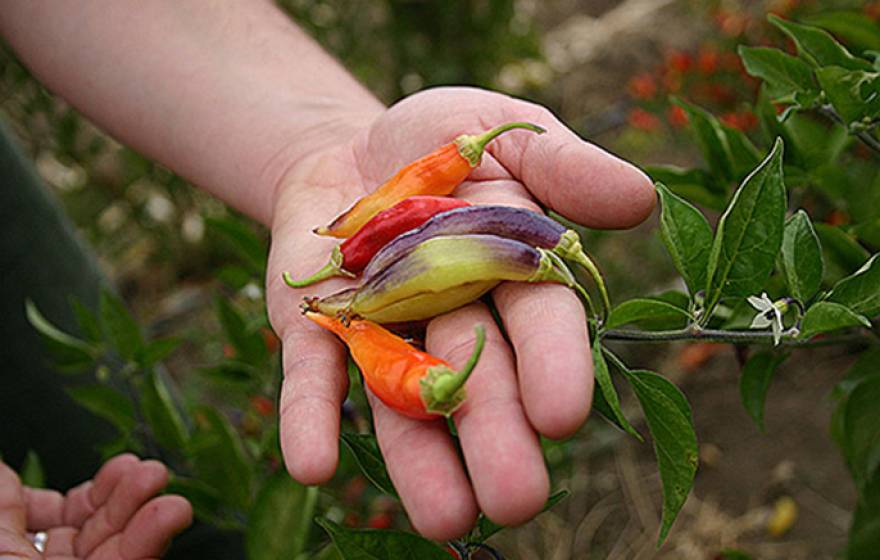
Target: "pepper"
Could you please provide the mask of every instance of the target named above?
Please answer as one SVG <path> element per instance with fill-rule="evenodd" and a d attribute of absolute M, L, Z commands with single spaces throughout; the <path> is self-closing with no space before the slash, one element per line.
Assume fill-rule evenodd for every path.
<path fill-rule="evenodd" d="M 406 198 L 417 195 L 449 195 L 467 177 L 471 170 L 479 165 L 487 144 L 502 133 L 519 128 L 541 133 L 546 131 L 541 127 L 527 122 L 515 122 L 502 125 L 478 135 L 461 135 L 452 142 L 405 166 L 372 193 L 361 198 L 349 209 L 337 217 L 329 225 L 313 230 L 315 234 L 340 238 L 350 237 L 356 232 L 371 218 L 383 210 Z"/>
<path fill-rule="evenodd" d="M 479 205 L 455 209 L 437 214 L 422 225 L 395 238 L 382 248 L 371 260 L 364 271 L 366 278 L 394 262 L 421 242 L 431 238 L 453 235 L 489 234 L 519 241 L 535 247 L 546 249 L 583 267 L 591 274 L 602 298 L 605 313 L 610 310 L 610 303 L 603 277 L 596 266 L 583 250 L 580 238 L 576 231 L 567 228 L 545 215 L 525 209 L 499 205 Z"/>
<path fill-rule="evenodd" d="M 433 419 L 440 415 L 448 417 L 459 407 L 466 397 L 464 385 L 479 360 L 485 341 L 485 330 L 480 324 L 475 329 L 476 338 L 474 350 L 464 367 L 459 371 L 454 370 L 448 363 L 425 352 L 419 351 L 397 336 L 373 322 L 364 320 L 353 320 L 347 325 L 337 319 L 306 310 L 305 316 L 322 327 L 334 333 L 346 343 L 353 359 L 360 369 L 366 384 L 380 400 L 395 411 L 415 419 Z"/>
<path fill-rule="evenodd" d="M 293 280 L 289 273 L 284 272 L 284 280 L 290 286 L 296 288 L 304 287 L 334 276 L 347 276 L 352 277 L 363 270 L 378 251 L 395 237 L 419 226 L 435 215 L 457 208 L 469 206 L 468 201 L 442 196 L 413 196 L 402 201 L 374 216 L 352 236 L 334 248 L 329 261 L 325 266 L 308 278 L 298 281 Z"/>
<path fill-rule="evenodd" d="M 384 268 L 364 277 L 357 288 L 350 288 L 323 298 L 306 298 L 309 308 L 328 315 L 394 322 L 401 322 L 425 319 L 469 303 L 503 280 L 534 282 L 548 281 L 561 283 L 577 289 L 578 285 L 560 257 L 545 249 L 533 247 L 522 242 L 492 235 L 450 235 L 424 240 Z"/>

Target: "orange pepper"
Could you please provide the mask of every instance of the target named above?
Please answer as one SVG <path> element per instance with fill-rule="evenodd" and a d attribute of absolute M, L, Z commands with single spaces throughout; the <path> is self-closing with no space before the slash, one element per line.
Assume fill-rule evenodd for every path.
<path fill-rule="evenodd" d="M 335 334 L 347 344 L 353 359 L 360 369 L 367 386 L 384 403 L 395 411 L 415 419 L 435 419 L 438 415 L 449 416 L 465 399 L 464 385 L 477 363 L 484 344 L 485 334 L 482 326 L 476 326 L 476 341 L 474 351 L 463 369 L 457 372 L 446 362 L 427 353 L 416 349 L 402 339 L 375 323 L 365 320 L 353 320 L 347 325 L 338 319 L 307 311 L 304 316 Z"/>
<path fill-rule="evenodd" d="M 375 215 L 409 197 L 419 195 L 445 196 L 451 194 L 458 185 L 466 179 L 472 169 L 479 165 L 487 144 L 501 134 L 512 129 L 521 128 L 542 134 L 544 129 L 531 123 L 515 122 L 499 126 L 479 135 L 461 135 L 452 142 L 402 168 L 391 178 L 373 192 L 361 198 L 349 209 L 337 217 L 327 226 L 314 228 L 315 234 L 345 239 L 353 235 Z"/>

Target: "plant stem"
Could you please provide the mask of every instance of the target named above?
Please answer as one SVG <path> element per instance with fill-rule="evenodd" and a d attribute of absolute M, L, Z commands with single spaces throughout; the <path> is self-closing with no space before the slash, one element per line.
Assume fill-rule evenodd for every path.
<path fill-rule="evenodd" d="M 867 131 L 862 131 L 854 133 L 854 135 L 875 152 L 880 153 L 880 141 Z M 848 130 L 849 130 L 848 124 L 836 111 L 831 105 L 822 105 L 817 110 L 823 115 L 843 126 Z"/>
<path fill-rule="evenodd" d="M 600 334 L 600 338 L 606 340 L 628 342 L 663 342 L 685 340 L 694 340 L 723 343 L 754 343 L 773 344 L 773 336 L 771 332 L 758 332 L 685 328 L 687 329 L 660 331 L 644 331 L 632 329 L 609 329 Z M 794 331 L 790 329 L 783 333 L 780 345 L 805 347 L 861 341 L 865 341 L 865 336 L 861 334 L 853 334 L 822 338 L 814 341 L 794 338 Z"/>

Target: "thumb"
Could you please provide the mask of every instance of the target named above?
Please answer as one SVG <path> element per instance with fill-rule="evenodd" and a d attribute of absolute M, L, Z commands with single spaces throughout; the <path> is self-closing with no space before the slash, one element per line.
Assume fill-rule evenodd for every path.
<path fill-rule="evenodd" d="M 580 138 L 544 108 L 537 108 L 536 123 L 548 129 L 544 135 L 505 135 L 489 146 L 488 151 L 528 189 L 542 203 L 567 218 L 590 227 L 616 229 L 633 227 L 646 219 L 655 207 L 656 197 L 650 178 L 635 166 Z"/>

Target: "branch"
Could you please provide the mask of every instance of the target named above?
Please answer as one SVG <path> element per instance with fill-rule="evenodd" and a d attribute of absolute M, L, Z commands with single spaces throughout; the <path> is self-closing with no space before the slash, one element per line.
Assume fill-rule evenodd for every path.
<path fill-rule="evenodd" d="M 848 130 L 850 130 L 848 124 L 831 105 L 822 105 L 817 110 L 823 115 L 843 126 Z M 880 153 L 880 141 L 877 139 L 867 131 L 862 131 L 854 133 L 854 135 L 875 152 Z"/>

